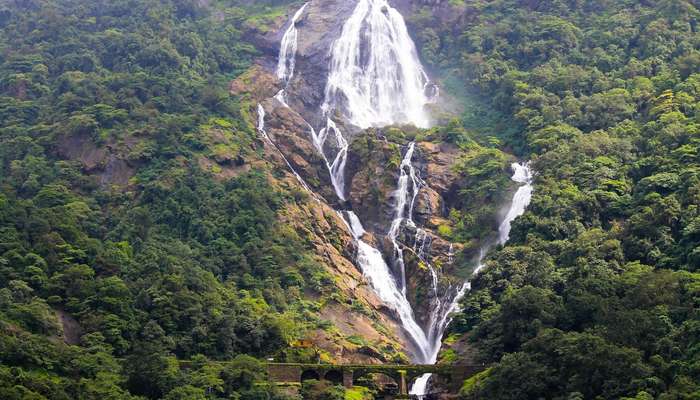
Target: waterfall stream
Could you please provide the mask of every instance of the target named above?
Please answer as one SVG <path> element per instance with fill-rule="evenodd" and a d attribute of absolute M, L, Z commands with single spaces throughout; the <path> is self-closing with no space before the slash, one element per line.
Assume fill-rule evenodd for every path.
<path fill-rule="evenodd" d="M 401 290 L 405 296 L 406 290 L 406 278 L 403 251 L 397 239 L 403 223 L 414 225 L 412 218 L 413 209 L 416 197 L 420 189 L 421 182 L 416 173 L 412 163 L 412 159 L 415 148 L 415 143 L 411 141 L 400 165 L 398 184 L 394 195 L 396 203 L 394 210 L 394 218 L 387 233 L 387 237 L 391 242 L 394 248 L 394 270 L 398 272 L 401 278 Z"/>
<path fill-rule="evenodd" d="M 257 128 L 259 132 L 263 138 L 265 142 L 272 146 L 281 157 L 288 167 L 292 173 L 299 182 L 304 189 L 312 195 L 316 201 L 320 201 L 317 197 L 301 176 L 299 175 L 285 156 L 270 138 L 266 130 L 265 125 L 265 115 L 266 115 L 264 107 L 258 103 L 257 107 L 258 117 L 258 124 Z"/>
<path fill-rule="evenodd" d="M 295 13 L 289 25 L 282 38 L 279 52 L 277 69 L 276 73 L 279 80 L 283 83 L 284 87 L 274 97 L 283 104 L 288 107 L 286 100 L 286 90 L 290 82 L 294 75 L 296 60 L 296 56 L 298 44 L 298 31 L 296 26 L 299 19 L 303 14 L 309 3 L 307 2 Z"/>
<path fill-rule="evenodd" d="M 365 231 L 358 217 L 351 211 L 342 212 L 347 220 L 352 233 L 357 243 L 358 250 L 357 261 L 363 271 L 363 275 L 367 277 L 372 287 L 382 301 L 396 311 L 404 329 L 414 342 L 420 359 L 427 357 L 425 350 L 430 346 L 424 331 L 417 323 L 410 303 L 406 297 L 405 292 L 399 289 L 393 276 L 380 251 L 361 239 Z"/>
<path fill-rule="evenodd" d="M 522 184 L 516 192 L 512 200 L 512 204 L 499 228 L 499 244 L 505 244 L 508 240 L 511 228 L 511 222 L 518 216 L 522 215 L 525 209 L 529 204 L 532 194 L 532 172 L 528 163 L 520 164 L 515 162 L 512 166 L 514 173 L 511 179 L 516 182 Z"/>
<path fill-rule="evenodd" d="M 320 130 L 317 136 L 312 129 L 314 145 L 325 160 L 336 194 L 341 201 L 345 201 L 344 174 L 349 144 L 342 134 L 340 130 L 332 119 L 329 116 L 326 120 L 326 126 Z M 336 144 L 337 150 L 333 163 L 329 164 L 324 148 L 327 139 L 330 133 L 332 133 Z"/>
<path fill-rule="evenodd" d="M 316 129 L 308 124 L 313 145 L 324 161 L 337 197 L 345 208 L 345 167 L 350 143 L 333 118 L 341 117 L 345 123 L 364 129 L 395 124 L 412 124 L 418 127 L 428 127 L 430 123 L 425 107 L 439 92 L 435 89 L 429 94 L 429 80 L 422 67 L 402 16 L 384 0 L 355 0 L 357 4 L 349 18 L 344 23 L 340 35 L 331 46 L 328 78 L 320 111 L 324 125 Z M 435 363 L 450 316 L 459 306 L 459 301 L 470 287 L 469 282 L 457 287 L 447 288 L 447 295 L 439 296 L 439 273 L 429 262 L 431 236 L 413 221 L 413 211 L 419 191 L 428 186 L 412 163 L 417 144 L 411 142 L 407 146 L 399 167 L 397 187 L 394 193 L 393 220 L 386 230 L 386 237 L 393 247 L 391 266 L 384 258 L 381 251 L 363 239 L 366 233 L 361 221 L 352 210 L 336 210 L 355 240 L 357 249 L 356 262 L 378 297 L 394 311 L 406 333 L 415 346 L 413 360 L 417 363 Z M 426 330 L 419 325 L 406 295 L 407 285 L 403 252 L 412 249 L 429 270 L 435 302 Z M 307 2 L 293 16 L 282 38 L 276 74 L 284 88 L 274 97 L 287 108 L 287 89 L 294 74 L 299 33 L 296 24 L 307 8 Z M 499 228 L 498 243 L 507 241 L 511 221 L 523 213 L 532 193 L 531 173 L 527 164 L 514 164 L 513 180 L 522 184 L 514 196 L 512 205 Z M 418 379 L 411 390 L 415 394 L 424 394 L 431 376 L 425 375 Z M 407 226 L 415 231 L 413 247 L 406 247 L 401 241 L 403 231 Z M 269 141 L 264 125 L 264 109 L 259 105 L 259 129 L 265 140 Z M 488 249 L 483 247 L 475 274 L 483 267 L 482 260 Z M 287 161 L 288 166 L 306 189 L 310 189 Z M 449 263 L 454 261 L 454 253 L 450 244 Z"/>
<path fill-rule="evenodd" d="M 325 91 L 325 100 L 322 108 L 325 113 L 338 109 L 349 122 L 363 129 L 373 126 L 377 127 L 403 123 L 410 123 L 420 127 L 429 127 L 429 118 L 424 106 L 430 101 L 425 91 L 429 81 L 418 58 L 414 42 L 410 38 L 403 18 L 399 12 L 388 4 L 387 0 L 358 0 L 356 8 L 344 25 L 341 34 L 332 47 L 330 70 Z"/>
<path fill-rule="evenodd" d="M 513 163 L 511 167 L 513 171 L 512 180 L 520 184 L 511 201 L 510 206 L 504 218 L 499 226 L 499 230 L 497 244 L 502 245 L 506 243 L 510 234 L 511 224 L 516 218 L 523 214 L 531 199 L 533 189 L 532 182 L 533 175 L 528 163 Z M 429 363 L 435 363 L 441 346 L 442 336 L 450 321 L 450 315 L 459 310 L 459 303 L 465 294 L 471 288 L 471 284 L 468 280 L 459 290 L 453 299 L 437 325 L 435 329 L 436 335 L 430 335 L 437 340 L 432 341 L 429 356 L 430 356 Z M 411 393 L 420 396 L 424 395 L 427 391 L 431 374 L 424 374 L 416 380 L 411 389 Z M 483 260 L 492 244 L 488 244 L 481 248 L 476 267 L 471 276 L 473 276 L 479 273 L 484 267 Z"/>

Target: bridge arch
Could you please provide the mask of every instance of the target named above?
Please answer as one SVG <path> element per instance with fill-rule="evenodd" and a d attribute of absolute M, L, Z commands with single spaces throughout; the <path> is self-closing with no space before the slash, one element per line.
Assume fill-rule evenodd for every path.
<path fill-rule="evenodd" d="M 300 381 L 303 382 L 309 380 L 321 380 L 321 377 L 319 373 L 315 370 L 311 369 L 308 369 L 301 372 Z"/>
<path fill-rule="evenodd" d="M 353 372 L 353 382 L 355 385 L 366 386 L 377 390 L 383 393 L 389 393 L 394 392 L 398 393 L 400 389 L 400 376 L 393 374 L 389 371 L 365 370 L 357 370 Z"/>
<path fill-rule="evenodd" d="M 324 376 L 324 380 L 328 381 L 336 385 L 342 385 L 343 383 L 343 373 L 341 370 L 333 369 L 328 371 L 327 371 Z"/>
<path fill-rule="evenodd" d="M 435 380 L 452 393 L 457 393 L 464 379 L 484 370 L 486 365 L 430 365 L 410 364 L 406 365 L 374 364 L 312 364 L 290 363 L 268 363 L 268 378 L 272 383 L 283 384 L 311 380 L 325 380 L 337 383 L 341 382 L 346 387 L 352 387 L 354 382 L 359 384 L 363 377 L 372 374 L 380 374 L 384 376 L 383 382 L 398 385 L 400 394 L 407 394 L 409 386 L 414 383 L 416 378 L 425 373 L 432 373 Z"/>

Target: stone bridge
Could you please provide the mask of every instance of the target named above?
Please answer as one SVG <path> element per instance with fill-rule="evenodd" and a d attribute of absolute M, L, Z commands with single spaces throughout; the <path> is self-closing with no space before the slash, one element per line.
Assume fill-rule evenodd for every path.
<path fill-rule="evenodd" d="M 373 374 L 383 374 L 393 379 L 397 384 L 399 397 L 406 398 L 411 383 L 420 376 L 426 373 L 431 373 L 435 375 L 443 387 L 447 387 L 453 393 L 457 393 L 464 380 L 475 374 L 484 370 L 485 366 L 459 365 L 392 365 L 380 364 L 374 365 L 330 364 L 271 363 L 267 363 L 269 381 L 279 384 L 297 384 L 310 379 L 329 381 L 350 388 L 357 379 Z"/>

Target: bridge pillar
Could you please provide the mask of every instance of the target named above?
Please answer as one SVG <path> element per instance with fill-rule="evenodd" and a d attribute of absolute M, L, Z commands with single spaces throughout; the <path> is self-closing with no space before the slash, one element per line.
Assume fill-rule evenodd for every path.
<path fill-rule="evenodd" d="M 399 393 L 402 395 L 408 395 L 408 385 L 406 377 L 407 373 L 405 370 L 399 370 Z"/>
<path fill-rule="evenodd" d="M 346 388 L 352 388 L 353 386 L 353 371 L 348 369 L 344 369 L 343 372 L 343 386 Z"/>

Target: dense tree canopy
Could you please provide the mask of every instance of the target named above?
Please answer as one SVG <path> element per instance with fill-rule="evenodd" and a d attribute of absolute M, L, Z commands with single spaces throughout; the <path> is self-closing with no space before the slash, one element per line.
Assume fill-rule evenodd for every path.
<path fill-rule="evenodd" d="M 515 221 L 509 245 L 490 254 L 485 271 L 476 279 L 452 330 L 469 333 L 484 362 L 494 363 L 491 369 L 465 383 L 464 398 L 514 399 L 533 398 L 636 398 L 688 399 L 700 396 L 698 358 L 700 238 L 696 227 L 700 211 L 700 130 L 700 65 L 697 3 L 680 0 L 649 2 L 625 1 L 566 1 L 527 2 L 503 0 L 490 2 L 462 2 L 469 16 L 456 27 L 426 28 L 419 35 L 423 54 L 437 66 L 462 80 L 473 97 L 489 93 L 495 107 L 519 129 L 505 133 L 504 139 L 531 161 L 536 172 L 534 198 L 525 215 Z M 414 22 L 420 29 L 422 15 Z"/>
<path fill-rule="evenodd" d="M 38 1 L 16 1 L 0 5 L 0 326 L 0 397 L 4 399 L 268 398 L 276 396 L 271 389 L 254 383 L 264 379 L 258 359 L 281 352 L 304 321 L 298 292 L 327 278 L 306 254 L 302 238 L 275 225 L 277 214 L 284 203 L 294 202 L 298 194 L 270 184 L 265 171 L 250 171 L 227 181 L 217 180 L 197 163 L 198 157 L 224 154 L 232 160 L 253 149 L 254 130 L 246 121 L 239 100 L 226 93 L 227 82 L 247 68 L 257 51 L 241 34 L 247 19 L 278 11 L 262 6 L 245 9 L 235 3 L 213 11 L 197 1 Z M 225 135 L 225 150 L 214 146 L 207 135 Z M 178 359 L 200 360 L 191 369 L 180 369 Z M 208 359 L 235 360 L 225 366 L 207 363 Z"/>
<path fill-rule="evenodd" d="M 228 94 L 228 83 L 248 68 L 259 51 L 244 32 L 268 25 L 291 1 L 101 0 L 15 0 L 0 4 L 0 399 L 281 399 L 285 397 L 266 384 L 261 360 L 270 356 L 311 361 L 310 355 L 288 353 L 288 345 L 307 324 L 319 323 L 314 304 L 304 300 L 303 292 L 331 290 L 333 281 L 315 259 L 306 237 L 275 222 L 285 206 L 303 200 L 306 194 L 270 179 L 280 172 L 268 167 L 240 168 L 243 159 L 259 157 L 247 100 Z M 697 0 L 569 0 L 449 0 L 462 17 L 442 23 L 427 6 L 408 21 L 424 61 L 467 109 L 463 117 L 419 134 L 433 141 L 455 143 L 461 152 L 457 169 L 463 186 L 439 234 L 474 251 L 493 230 L 493 216 L 503 200 L 509 151 L 531 161 L 536 172 L 534 198 L 526 213 L 514 222 L 509 243 L 491 252 L 453 321 L 452 335 L 466 335 L 488 370 L 466 381 L 460 396 L 466 399 L 700 399 L 700 41 Z M 308 398 L 343 399 L 342 388 L 309 381 L 300 389 Z"/>

